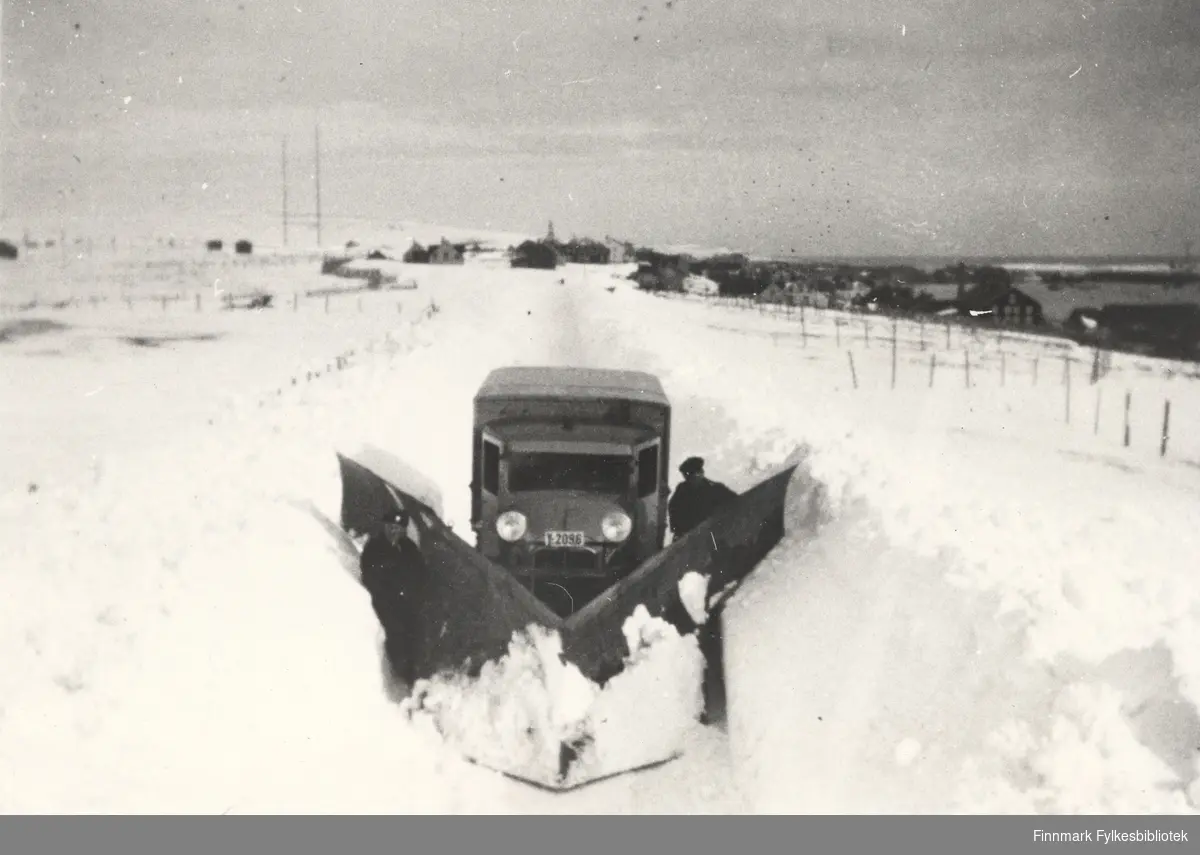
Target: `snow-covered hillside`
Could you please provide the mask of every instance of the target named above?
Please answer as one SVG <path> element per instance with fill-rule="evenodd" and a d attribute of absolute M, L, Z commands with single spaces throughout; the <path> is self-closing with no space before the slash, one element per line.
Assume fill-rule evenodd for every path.
<path fill-rule="evenodd" d="M 521 272 L 471 263 L 456 268 L 409 267 L 418 289 L 297 301 L 258 312 L 218 312 L 204 304 L 130 309 L 122 303 L 3 315 L 0 325 L 46 318 L 69 325 L 0 344 L 8 446 L 22 449 L 0 503 L 0 810 L 7 812 L 531 812 L 1195 811 L 1200 735 L 1200 595 L 1190 566 L 1200 540 L 1192 521 L 1200 482 L 1194 436 L 1198 383 L 1119 361 L 1097 386 L 1087 384 L 1088 353 L 1075 354 L 1072 420 L 1066 421 L 1062 358 L 1040 342 L 1005 340 L 1003 369 L 994 339 L 916 342 L 907 330 L 893 389 L 890 325 L 834 327 L 835 314 L 780 318 L 693 299 L 655 299 L 599 267 Z M 792 454 L 805 455 L 801 476 L 820 482 L 827 519 L 815 538 L 796 527 L 730 603 L 725 619 L 729 728 L 693 727 L 685 755 L 669 765 L 557 796 L 471 765 L 405 716 L 384 688 L 374 613 L 333 533 L 341 494 L 334 451 L 370 445 L 394 451 L 442 488 L 446 519 L 467 535 L 471 395 L 497 364 L 550 362 L 647 369 L 658 373 L 675 405 L 675 455 L 703 454 L 711 475 L 743 490 Z M 1173 408 L 1170 452 L 1160 457 L 1158 416 L 1168 394 Z M 1120 402 L 1128 388 L 1135 403 L 1132 444 L 1123 446 Z M 139 348 L 121 338 L 178 338 Z"/>

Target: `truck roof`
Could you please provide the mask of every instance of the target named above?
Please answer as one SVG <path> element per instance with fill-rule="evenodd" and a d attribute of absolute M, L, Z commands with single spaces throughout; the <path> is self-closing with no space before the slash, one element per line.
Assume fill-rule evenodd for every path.
<path fill-rule="evenodd" d="M 649 428 L 641 426 L 625 426 L 577 424 L 569 428 L 554 424 L 518 422 L 497 422 L 488 428 L 499 438 L 516 446 L 527 446 L 557 444 L 566 449 L 573 445 L 605 446 L 613 448 L 638 444 L 654 437 L 656 433 Z"/>
<path fill-rule="evenodd" d="M 590 399 L 619 398 L 669 406 L 669 402 L 660 382 L 654 375 L 640 371 L 558 366 L 509 366 L 493 370 L 484 381 L 476 395 L 476 399 L 499 398 L 572 397 Z"/>

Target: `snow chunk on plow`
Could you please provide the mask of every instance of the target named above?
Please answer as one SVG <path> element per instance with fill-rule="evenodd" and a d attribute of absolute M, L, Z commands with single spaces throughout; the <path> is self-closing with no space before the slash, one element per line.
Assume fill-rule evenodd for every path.
<path fill-rule="evenodd" d="M 701 684 L 705 664 L 694 635 L 681 636 L 673 626 L 639 606 L 622 627 L 630 648 L 623 671 L 601 687 L 564 658 L 559 631 L 534 624 L 514 634 L 506 655 L 484 665 L 475 679 L 461 673 L 443 673 L 417 683 L 404 706 L 410 718 L 426 718 L 448 744 L 472 761 L 515 778 L 555 790 L 565 790 L 628 771 L 661 763 L 677 757 L 688 731 L 696 727 L 703 704 Z"/>
<path fill-rule="evenodd" d="M 678 582 L 679 597 L 691 620 L 698 625 L 704 624 L 708 618 L 707 595 L 709 582 L 708 577 L 694 571 L 689 571 Z"/>

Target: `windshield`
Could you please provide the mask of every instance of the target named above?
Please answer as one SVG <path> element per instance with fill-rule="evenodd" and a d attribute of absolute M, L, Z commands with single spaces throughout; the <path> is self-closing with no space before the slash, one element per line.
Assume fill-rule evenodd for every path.
<path fill-rule="evenodd" d="M 520 492 L 544 490 L 576 490 L 599 493 L 623 494 L 628 490 L 632 461 L 631 456 L 558 453 L 513 453 L 508 459 L 508 487 L 511 492 Z"/>

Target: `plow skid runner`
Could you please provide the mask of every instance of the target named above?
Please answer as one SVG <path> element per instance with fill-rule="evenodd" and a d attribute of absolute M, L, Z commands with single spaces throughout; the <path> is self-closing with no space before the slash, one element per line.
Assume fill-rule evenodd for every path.
<path fill-rule="evenodd" d="M 783 536 L 784 503 L 796 465 L 790 465 L 754 486 L 688 534 L 662 550 L 567 617 L 560 617 L 505 568 L 489 559 L 453 531 L 426 502 L 376 472 L 369 464 L 338 454 L 343 486 L 341 517 L 342 529 L 355 535 L 373 534 L 384 515 L 401 505 L 410 512 L 429 575 L 414 610 L 417 626 L 404 628 L 412 648 L 407 652 L 415 684 L 450 675 L 476 679 L 485 664 L 498 662 L 510 653 L 513 639 L 534 632 L 558 634 L 557 659 L 596 685 L 598 692 L 625 670 L 630 653 L 625 624 L 640 605 L 653 617 L 664 619 L 683 635 L 696 630 L 694 594 L 690 612 L 679 583 L 691 572 L 705 579 L 704 611 L 710 612 L 744 580 Z M 580 750 L 596 740 L 591 732 L 566 739 L 535 768 L 458 746 L 472 760 L 506 774 L 551 789 L 562 790 L 667 761 L 680 754 L 681 744 L 657 744 L 641 756 L 625 747 L 618 751 Z M 656 698 L 644 696 L 637 708 L 619 711 L 633 722 L 655 715 Z"/>

